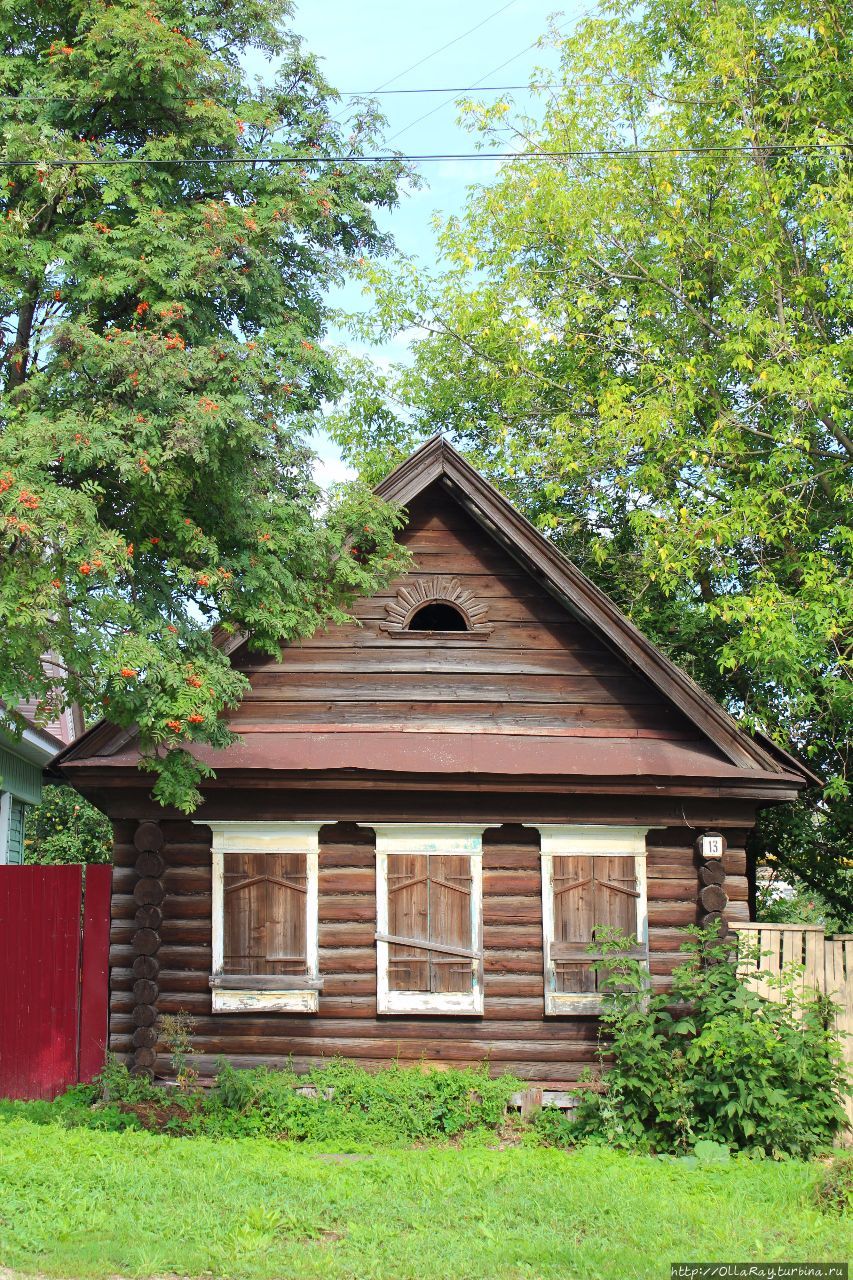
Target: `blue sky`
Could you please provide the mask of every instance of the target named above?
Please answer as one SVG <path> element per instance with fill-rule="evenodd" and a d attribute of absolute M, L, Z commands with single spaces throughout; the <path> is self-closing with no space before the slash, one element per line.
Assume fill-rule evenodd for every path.
<path fill-rule="evenodd" d="M 434 0 L 422 5 L 396 0 L 306 0 L 296 8 L 292 26 L 305 40 L 307 47 L 322 58 L 326 78 L 342 92 L 368 92 L 393 79 L 388 88 L 459 87 L 529 83 L 539 65 L 553 65 L 554 52 L 530 47 L 547 29 L 550 16 L 559 11 L 561 23 L 574 20 L 590 5 L 579 0 L 472 0 Z M 402 252 L 418 256 L 428 267 L 434 262 L 434 234 L 431 221 L 435 212 L 447 215 L 461 209 L 468 184 L 487 178 L 491 168 L 486 161 L 429 163 L 421 169 L 426 184 L 404 198 L 400 207 L 382 219 Z M 383 95 L 378 99 L 388 120 L 387 145 L 409 153 L 470 152 L 473 140 L 460 126 L 453 93 Z M 314 441 L 322 460 L 321 480 L 336 478 L 342 473 L 336 450 L 326 438 Z M 347 292 L 344 303 L 351 308 L 366 304 L 357 293 Z M 511 95 L 521 108 L 531 99 L 528 92 L 522 90 Z M 267 77 L 267 71 L 253 59 L 251 70 Z"/>

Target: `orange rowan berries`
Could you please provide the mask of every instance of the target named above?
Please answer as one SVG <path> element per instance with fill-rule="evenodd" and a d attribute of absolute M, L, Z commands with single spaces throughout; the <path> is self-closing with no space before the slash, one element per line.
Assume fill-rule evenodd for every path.
<path fill-rule="evenodd" d="M 121 676 L 125 678 L 133 678 L 137 676 L 137 671 L 128 667 L 122 667 L 120 671 Z"/>
<path fill-rule="evenodd" d="M 196 724 L 203 723 L 204 719 L 204 716 L 196 713 L 189 715 L 188 719 L 189 723 Z"/>
<path fill-rule="evenodd" d="M 82 562 L 79 567 L 79 572 L 84 575 L 88 575 L 91 571 L 91 565 L 87 562 Z"/>
<path fill-rule="evenodd" d="M 181 721 L 175 719 L 171 719 L 166 722 L 166 726 L 174 732 L 176 733 L 180 731 L 182 727 Z"/>

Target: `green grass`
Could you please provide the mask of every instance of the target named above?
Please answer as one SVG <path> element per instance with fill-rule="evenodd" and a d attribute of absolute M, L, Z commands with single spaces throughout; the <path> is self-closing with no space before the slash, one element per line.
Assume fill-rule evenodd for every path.
<path fill-rule="evenodd" d="M 732 1160 L 728 1165 L 697 1167 L 590 1147 L 572 1152 L 541 1148 L 400 1150 L 337 1158 L 263 1138 L 182 1140 L 136 1131 L 107 1133 L 13 1119 L 0 1125 L 0 1263 L 13 1269 L 73 1277 L 177 1275 L 292 1280 L 332 1277 L 350 1280 L 552 1280 L 667 1277 L 669 1261 L 844 1260 L 853 1252 L 851 1219 L 820 1212 L 812 1195 L 820 1165 Z"/>

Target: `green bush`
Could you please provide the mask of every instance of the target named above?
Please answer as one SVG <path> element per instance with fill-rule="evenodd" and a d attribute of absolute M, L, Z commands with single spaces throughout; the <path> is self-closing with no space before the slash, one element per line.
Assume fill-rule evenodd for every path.
<path fill-rule="evenodd" d="M 457 1139 L 481 1145 L 504 1124 L 509 1096 L 524 1084 L 508 1074 L 491 1080 L 486 1067 L 444 1070 L 394 1066 L 372 1073 L 347 1060 L 335 1060 L 304 1075 L 261 1068 L 237 1070 L 222 1061 L 212 1089 L 164 1089 L 129 1073 L 124 1065 L 111 1058 L 93 1084 L 74 1087 L 54 1102 L 0 1103 L 0 1117 L 20 1116 L 31 1121 L 97 1129 L 154 1128 L 175 1136 L 270 1137 L 294 1142 L 327 1145 L 346 1150 Z"/>
<path fill-rule="evenodd" d="M 509 1074 L 491 1080 L 486 1067 L 446 1070 L 394 1066 L 372 1073 L 346 1060 L 335 1060 L 304 1075 L 262 1069 L 236 1070 L 223 1062 L 218 1073 L 215 1087 L 196 1121 L 198 1130 L 210 1134 L 246 1134 L 276 1136 L 298 1141 L 391 1145 L 451 1138 L 485 1126 L 493 1131 L 503 1122 L 510 1095 L 523 1084 Z"/>
<path fill-rule="evenodd" d="M 604 991 L 602 1057 L 609 1055 L 601 1092 L 582 1091 L 576 1113 L 576 1135 L 606 1140 L 613 1145 L 668 1152 L 686 1152 L 702 1139 L 762 1155 L 807 1157 L 829 1147 L 845 1121 L 841 1100 L 846 1074 L 828 1000 L 799 994 L 793 972 L 780 980 L 779 1002 L 762 999 L 739 978 L 727 943 L 696 930 L 684 948 L 688 961 L 675 972 L 672 992 L 650 995 L 646 970 L 624 953 L 626 941 L 613 934 L 597 941 L 607 955 L 601 967 Z"/>
<path fill-rule="evenodd" d="M 28 810 L 25 825 L 25 862 L 29 864 L 105 863 L 111 861 L 112 831 L 110 822 L 103 814 L 70 787 L 46 785 L 40 804 Z"/>

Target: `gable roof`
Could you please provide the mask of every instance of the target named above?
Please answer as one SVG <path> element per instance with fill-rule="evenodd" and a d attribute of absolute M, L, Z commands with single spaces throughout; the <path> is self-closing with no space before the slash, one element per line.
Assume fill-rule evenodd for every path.
<path fill-rule="evenodd" d="M 378 497 L 405 506 L 438 483 L 535 581 L 622 660 L 644 676 L 720 754 L 715 759 L 668 744 L 635 744 L 629 759 L 615 760 L 614 744 L 597 743 L 601 759 L 590 754 L 591 742 L 572 754 L 552 737 L 518 739 L 477 731 L 477 749 L 410 725 L 385 725 L 386 734 L 357 732 L 366 727 L 339 725 L 332 735 L 322 725 L 239 727 L 249 739 L 219 752 L 198 746 L 193 752 L 218 769 L 332 770 L 371 769 L 411 773 L 562 775 L 593 773 L 599 776 L 694 777 L 775 783 L 798 787 L 821 780 L 766 738 L 755 740 L 666 656 L 578 568 L 567 559 L 441 436 L 434 436 L 405 460 L 375 489 Z M 135 765 L 134 729 L 120 730 L 103 720 L 56 757 L 52 767 L 60 771 L 66 763 L 93 766 L 97 758 L 118 768 Z M 232 657 L 248 637 L 222 633 L 215 640 Z"/>
<path fill-rule="evenodd" d="M 743 730 L 734 719 L 659 649 L 627 617 L 616 604 L 559 551 L 441 436 L 436 434 L 411 455 L 375 488 L 379 497 L 404 506 L 434 482 L 440 481 L 481 526 L 485 529 L 579 620 L 591 628 L 608 646 L 647 677 L 735 766 L 777 774 L 794 770 L 810 782 L 820 784 L 821 779 L 765 737 L 762 744 Z"/>

